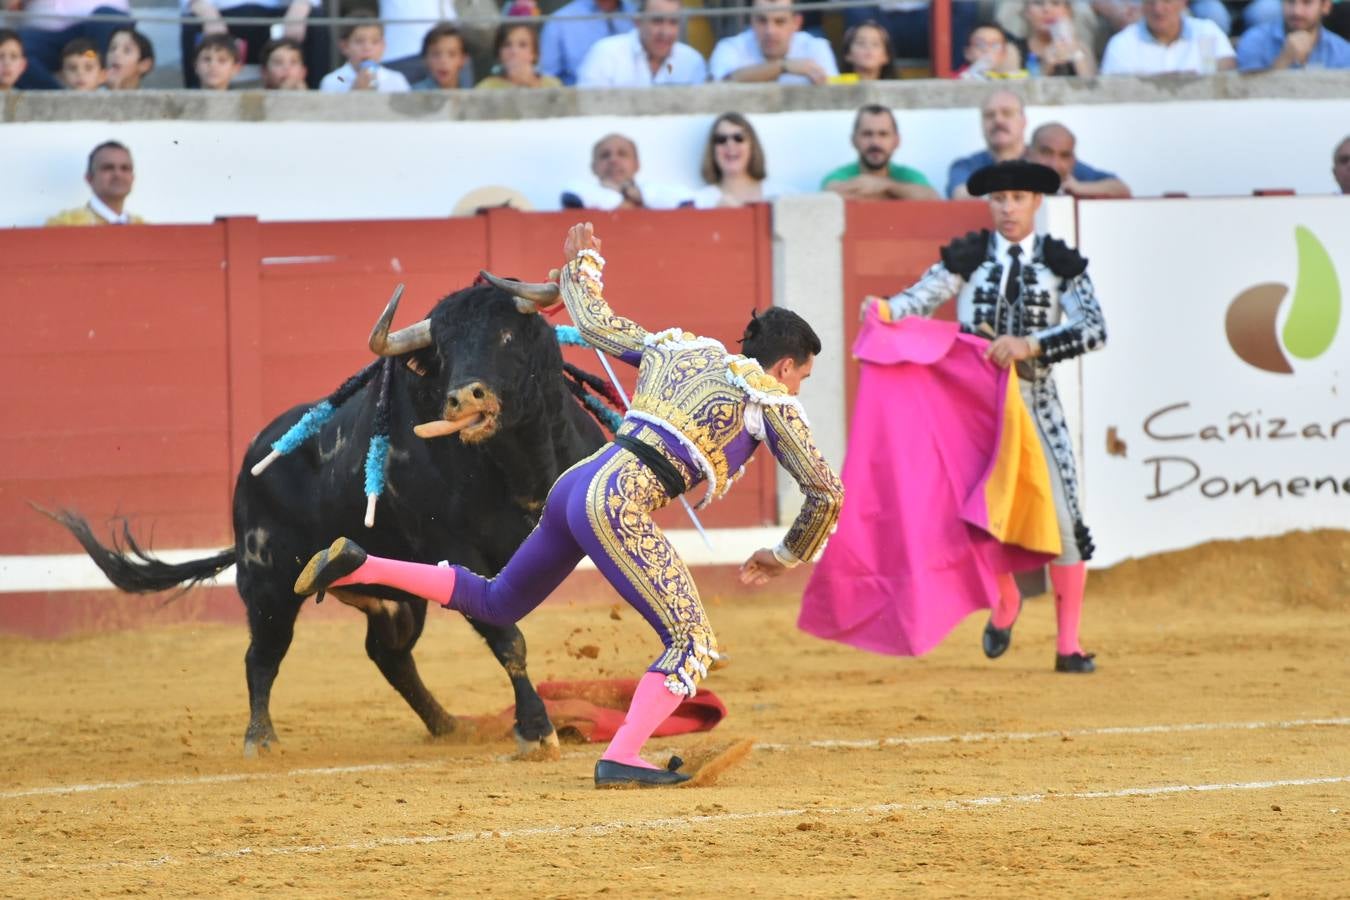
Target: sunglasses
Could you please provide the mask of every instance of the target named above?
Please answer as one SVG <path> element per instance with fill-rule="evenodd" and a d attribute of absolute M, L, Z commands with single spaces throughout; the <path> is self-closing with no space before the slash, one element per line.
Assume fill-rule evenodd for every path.
<path fill-rule="evenodd" d="M 723 145 L 730 141 L 733 141 L 738 144 L 742 144 L 746 142 L 747 138 L 746 134 L 741 131 L 736 133 L 718 133 L 713 136 L 713 143 L 719 146 Z"/>

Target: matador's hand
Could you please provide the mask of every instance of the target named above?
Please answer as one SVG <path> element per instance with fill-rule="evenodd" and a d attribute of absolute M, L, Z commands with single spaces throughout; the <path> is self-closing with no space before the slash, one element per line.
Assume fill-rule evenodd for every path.
<path fill-rule="evenodd" d="M 997 365 L 1006 369 L 1012 363 L 1028 359 L 1034 355 L 1031 344 L 1025 338 L 1003 335 L 994 340 L 985 351 L 983 355 L 985 359 L 990 359 Z"/>
<path fill-rule="evenodd" d="M 863 300 L 860 308 L 859 321 L 865 321 L 868 313 L 869 309 L 882 303 L 886 302 L 885 298 L 874 295 L 868 295 Z"/>
<path fill-rule="evenodd" d="M 782 564 L 770 549 L 759 549 L 743 564 L 740 570 L 740 579 L 743 584 L 751 586 L 760 586 L 766 584 L 770 578 L 776 577 L 787 571 L 787 567 Z"/>
<path fill-rule="evenodd" d="M 564 244 L 564 255 L 567 262 L 571 262 L 584 250 L 592 250 L 597 253 L 601 253 L 601 242 L 594 234 L 594 229 L 592 224 L 588 222 L 575 224 L 568 230 Z"/>

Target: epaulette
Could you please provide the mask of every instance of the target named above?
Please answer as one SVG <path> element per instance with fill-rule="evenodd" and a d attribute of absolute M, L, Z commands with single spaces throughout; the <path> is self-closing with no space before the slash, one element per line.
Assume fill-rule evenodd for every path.
<path fill-rule="evenodd" d="M 1057 238 L 1045 237 L 1042 242 L 1042 257 L 1047 267 L 1056 275 L 1062 278 L 1069 279 L 1074 278 L 1082 274 L 1086 269 L 1088 261 L 1073 248 Z"/>
<path fill-rule="evenodd" d="M 971 275 L 986 259 L 990 234 L 989 230 L 971 231 L 963 237 L 957 238 L 941 248 L 940 255 L 943 263 L 948 271 L 964 279 L 969 279 Z"/>

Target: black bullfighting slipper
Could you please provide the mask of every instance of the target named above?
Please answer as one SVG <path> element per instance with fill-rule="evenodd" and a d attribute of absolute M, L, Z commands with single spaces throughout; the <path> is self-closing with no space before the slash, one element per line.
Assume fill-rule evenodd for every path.
<path fill-rule="evenodd" d="M 993 625 L 992 616 L 984 630 L 982 637 L 982 648 L 986 657 L 992 659 L 997 658 L 1005 653 L 1010 646 L 1013 626 L 1016 624 L 1017 618 L 1005 628 L 999 628 Z M 1018 619 L 1020 616 L 1023 602 L 1019 600 Z"/>
<path fill-rule="evenodd" d="M 654 787 L 676 785 L 689 780 L 691 776 L 677 771 L 683 764 L 683 760 L 677 756 L 672 756 L 665 769 L 651 769 L 628 765 L 604 759 L 597 761 L 594 774 L 596 788 L 631 787 Z"/>
<path fill-rule="evenodd" d="M 1056 654 L 1055 672 L 1086 674 L 1095 672 L 1094 653 L 1087 653 L 1077 652 L 1069 655 Z"/>
<path fill-rule="evenodd" d="M 985 656 L 990 659 L 994 659 L 1004 654 L 1011 644 L 1012 626 L 1005 628 L 999 628 L 994 626 L 991 621 L 987 623 L 982 636 L 982 648 Z"/>
<path fill-rule="evenodd" d="M 352 540 L 340 536 L 329 547 L 314 554 L 299 575 L 294 586 L 294 592 L 302 597 L 317 593 L 316 602 L 322 602 L 325 592 L 333 582 L 356 571 L 367 560 L 367 553 Z"/>

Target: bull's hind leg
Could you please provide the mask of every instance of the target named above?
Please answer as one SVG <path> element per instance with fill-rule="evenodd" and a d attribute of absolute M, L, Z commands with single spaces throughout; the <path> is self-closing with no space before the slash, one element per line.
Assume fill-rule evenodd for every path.
<path fill-rule="evenodd" d="M 552 756 L 558 746 L 558 739 L 543 702 L 528 675 L 526 667 L 527 643 L 516 625 L 500 626 L 469 619 L 470 623 L 487 642 L 494 655 L 506 671 L 513 687 L 515 699 L 515 735 L 520 756 L 530 756 L 542 750 Z"/>
<path fill-rule="evenodd" d="M 294 626 L 301 600 L 290 596 L 275 602 L 260 601 L 257 597 L 246 593 L 245 598 L 248 609 L 251 641 L 245 658 L 250 707 L 250 717 L 244 740 L 244 753 L 246 757 L 254 757 L 261 751 L 266 751 L 279 740 L 270 717 L 270 693 L 294 634 Z"/>
<path fill-rule="evenodd" d="M 428 608 L 426 603 L 383 601 L 378 609 L 365 609 L 367 616 L 366 652 L 388 681 L 422 720 L 430 733 L 435 736 L 445 736 L 455 731 L 457 722 L 428 691 L 421 679 L 411 652 L 424 628 Z"/>

